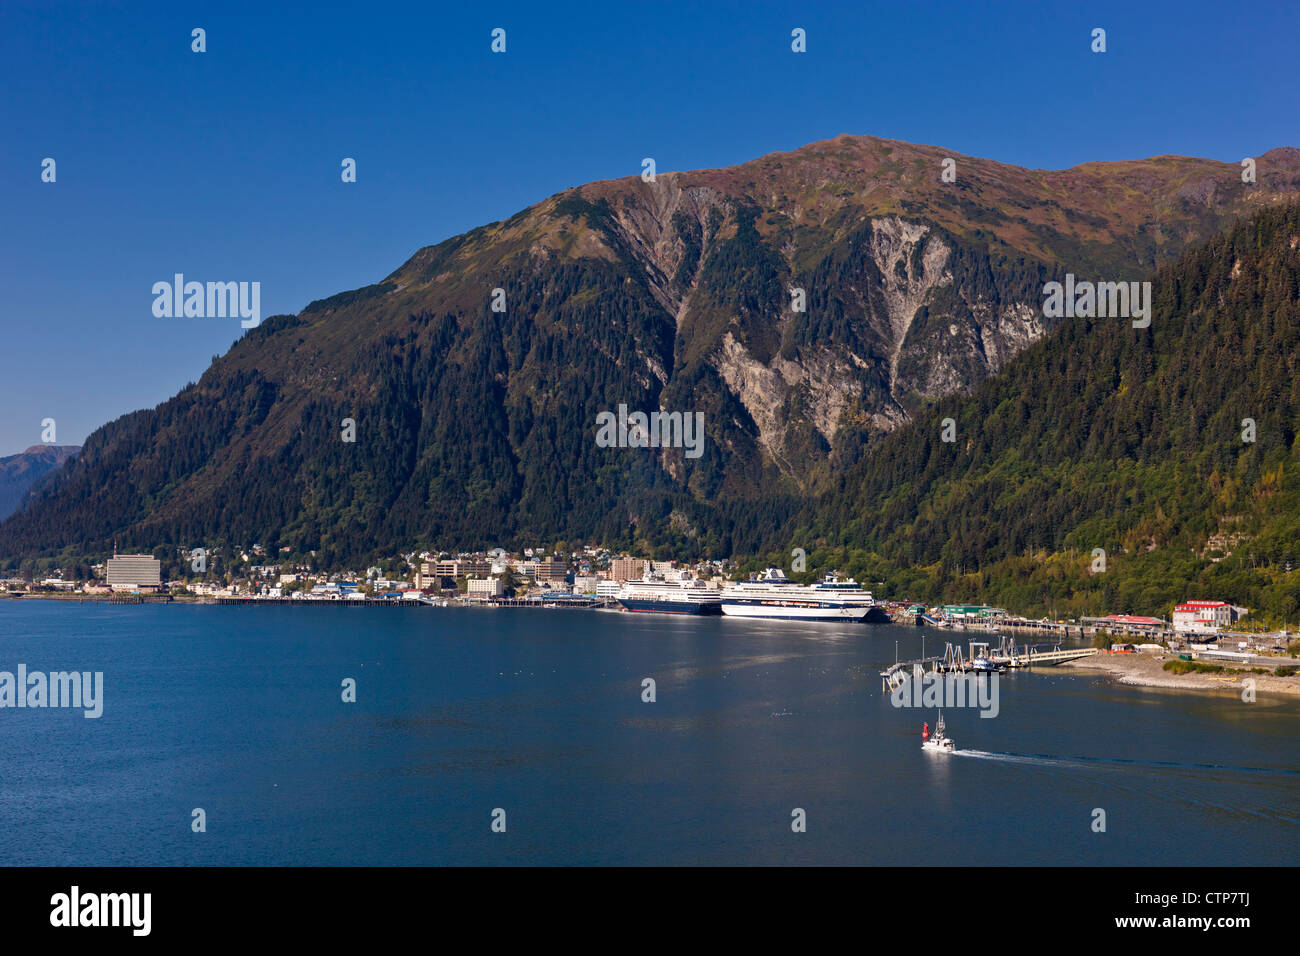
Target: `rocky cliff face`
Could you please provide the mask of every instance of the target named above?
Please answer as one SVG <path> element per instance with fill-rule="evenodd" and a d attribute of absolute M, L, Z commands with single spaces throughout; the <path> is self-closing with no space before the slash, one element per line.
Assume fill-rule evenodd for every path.
<path fill-rule="evenodd" d="M 100 429 L 34 503 L 0 527 L 0 558 L 46 551 L 68 541 L 141 547 L 229 540 L 317 549 L 331 556 L 362 556 L 420 545 L 449 547 L 569 539 L 727 553 L 754 543 L 758 527 L 794 510 L 800 498 L 828 486 L 899 425 L 989 376 L 1051 328 L 1042 311 L 1042 284 L 1069 271 L 1101 281 L 1142 280 L 1193 242 L 1300 192 L 1300 150 L 1278 149 L 1258 157 L 1259 183 L 1245 186 L 1235 165 L 1180 157 L 1088 165 L 1065 171 L 1027 170 L 929 147 L 864 137 L 841 137 L 734 167 L 600 182 L 564 191 L 515 215 L 423 249 L 380 283 L 313 302 L 300 315 L 272 317 L 246 335 L 195 384 L 156 409 L 133 413 Z M 640 411 L 701 412 L 705 417 L 705 453 L 688 459 L 681 448 L 603 448 L 595 443 L 596 416 L 621 404 Z M 344 418 L 356 422 L 356 442 L 339 439 Z M 940 175 L 951 158 L 956 180 Z"/>
<path fill-rule="evenodd" d="M 845 463 L 855 460 L 866 439 L 899 426 L 920 405 L 974 385 L 1048 330 L 1041 312 L 1041 280 L 1051 273 L 1047 263 L 1019 262 L 994 276 L 974 249 L 957 256 L 960 241 L 935 225 L 896 216 L 863 216 L 843 232 L 839 248 L 810 268 L 802 243 L 825 244 L 825 235 L 796 230 L 776 244 L 762 238 L 754 224 L 756 208 L 710 187 L 681 188 L 680 177 L 669 175 L 626 198 L 615 210 L 596 218 L 602 238 L 587 237 L 586 250 L 622 257 L 641 276 L 685 345 L 677 360 L 707 365 L 748 415 L 745 423 L 768 461 L 802 488 L 820 471 L 820 462 L 835 452 Z M 667 385 L 670 371 L 647 357 L 648 368 L 660 385 Z M 732 301 L 718 294 L 719 289 L 755 290 L 760 294 Z"/>

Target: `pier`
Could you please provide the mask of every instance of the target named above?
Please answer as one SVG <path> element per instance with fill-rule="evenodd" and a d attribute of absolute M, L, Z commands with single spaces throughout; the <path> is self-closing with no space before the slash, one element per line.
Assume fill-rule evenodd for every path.
<path fill-rule="evenodd" d="M 483 602 L 467 602 L 472 606 L 476 603 L 499 607 L 560 608 L 589 608 L 606 606 L 607 602 L 592 598 L 576 597 L 569 598 L 557 597 L 525 597 L 523 598 L 496 598 Z"/>
<path fill-rule="evenodd" d="M 246 597 L 221 597 L 212 602 L 221 605 L 251 606 L 257 605 L 304 606 L 312 607 L 329 606 L 388 606 L 411 607 L 426 606 L 434 602 L 412 599 L 390 599 L 376 598 L 354 599 L 309 599 Z"/>
<path fill-rule="evenodd" d="M 1003 637 L 996 649 L 983 642 L 971 642 L 968 655 L 960 645 L 948 641 L 943 654 L 899 662 L 880 672 L 882 679 L 882 690 L 889 691 L 919 670 L 923 672 L 928 664 L 933 673 L 992 673 L 986 668 L 973 666 L 972 660 L 978 656 L 984 657 L 999 671 L 1011 668 L 1054 665 L 1098 654 L 1097 648 L 1088 647 L 1063 649 L 1058 645 L 1044 644 L 1019 646 L 1013 638 Z"/>

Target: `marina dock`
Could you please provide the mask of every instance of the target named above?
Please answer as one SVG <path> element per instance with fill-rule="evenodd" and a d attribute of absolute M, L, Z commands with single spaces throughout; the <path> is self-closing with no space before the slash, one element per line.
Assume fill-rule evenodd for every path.
<path fill-rule="evenodd" d="M 316 607 L 323 606 L 363 606 L 372 607 L 379 606 L 416 607 L 432 605 L 432 601 L 412 599 L 391 599 L 375 598 L 334 600 L 255 597 L 222 597 L 206 603 L 235 606 L 256 606 L 267 605 Z"/>
<path fill-rule="evenodd" d="M 1013 638 L 1003 637 L 996 649 L 983 642 L 971 642 L 967 654 L 960 645 L 947 641 L 943 654 L 899 662 L 880 672 L 883 690 L 890 690 L 918 670 L 924 671 L 928 665 L 932 673 L 988 673 L 1002 670 L 1038 666 L 1050 666 L 1095 655 L 1099 650 L 1091 647 L 1063 649 L 1058 645 L 1018 645 Z M 978 659 L 983 666 L 975 664 Z"/>

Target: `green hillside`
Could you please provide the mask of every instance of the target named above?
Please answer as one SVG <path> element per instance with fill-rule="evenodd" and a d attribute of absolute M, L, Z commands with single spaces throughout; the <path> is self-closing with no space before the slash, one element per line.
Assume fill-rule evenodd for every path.
<path fill-rule="evenodd" d="M 1259 214 L 1155 273 L 1152 326 L 1136 330 L 1124 319 L 1073 319 L 1030 348 L 964 400 L 941 402 L 890 438 L 784 532 L 790 542 L 817 542 L 819 562 L 847 564 L 869 578 L 890 581 L 892 591 L 987 602 L 1027 612 L 1065 614 L 1120 612 L 1167 615 L 1173 603 L 1188 598 L 1219 598 L 1250 607 L 1279 623 L 1300 618 L 1300 378 L 1300 205 Z M 956 421 L 956 442 L 941 441 L 942 419 Z M 1096 547 L 1106 550 L 1105 573 L 1092 573 Z M 1254 421 L 1254 441 L 1243 441 L 1247 418 Z"/>

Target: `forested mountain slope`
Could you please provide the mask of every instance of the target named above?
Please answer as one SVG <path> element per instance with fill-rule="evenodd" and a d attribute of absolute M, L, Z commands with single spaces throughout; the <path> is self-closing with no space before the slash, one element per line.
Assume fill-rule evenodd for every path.
<path fill-rule="evenodd" d="M 1300 189 L 1300 151 L 1278 148 L 1258 158 L 1259 182 L 1244 185 L 1234 164 L 1179 157 L 1091 164 L 1064 171 L 1031 170 L 890 140 L 846 136 L 727 169 L 633 177 L 569 189 L 511 217 L 422 250 L 378 284 L 313 302 L 298 315 L 268 318 L 170 401 L 107 423 L 25 509 L 0 525 L 0 560 L 10 563 L 40 555 L 103 555 L 116 539 L 123 549 L 260 544 L 316 552 L 325 565 L 424 547 L 460 548 L 584 541 L 710 556 L 755 551 L 816 495 L 864 460 L 872 446 L 930 404 L 963 392 L 997 371 L 1056 324 L 1043 316 L 1041 286 L 1067 272 L 1107 280 L 1136 280 L 1242 216 L 1283 203 Z M 706 443 L 697 460 L 673 449 L 601 448 L 595 441 L 596 415 L 618 407 L 704 414 Z M 1010 526 L 1000 533 L 1017 546 L 1046 544 L 1040 530 Z M 962 555 L 990 547 L 983 534 L 967 530 L 952 546 Z M 1010 423 L 1040 400 L 1032 394 L 999 415 Z M 902 520 L 906 500 L 890 498 L 891 520 Z M 355 442 L 343 441 L 345 418 L 355 422 Z M 943 181 L 944 160 L 954 161 L 955 182 Z"/>
<path fill-rule="evenodd" d="M 1125 319 L 1070 319 L 965 397 L 949 399 L 894 434 L 783 533 L 791 541 L 830 548 L 816 559 L 854 563 L 863 573 L 891 577 L 897 588 L 938 588 L 955 599 L 982 599 L 1020 609 L 1167 614 L 1170 604 L 1191 597 L 1215 597 L 1255 607 L 1282 623 L 1300 610 L 1300 377 L 1300 205 L 1259 214 L 1159 270 L 1153 278 L 1155 308 L 1150 328 L 1136 329 Z M 944 418 L 955 422 L 955 442 L 942 441 Z M 1093 573 L 1098 547 L 1106 552 L 1105 572 Z"/>

